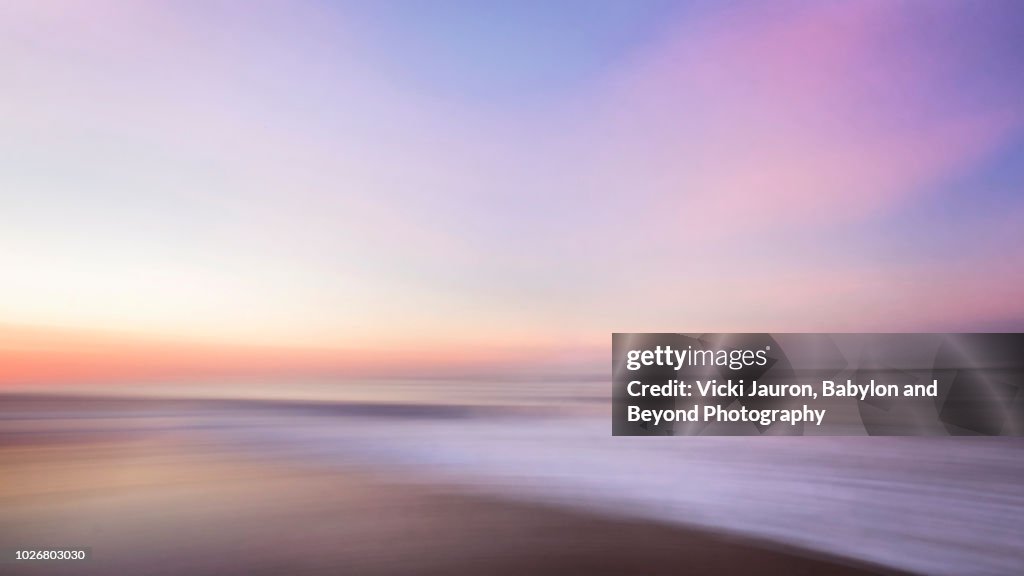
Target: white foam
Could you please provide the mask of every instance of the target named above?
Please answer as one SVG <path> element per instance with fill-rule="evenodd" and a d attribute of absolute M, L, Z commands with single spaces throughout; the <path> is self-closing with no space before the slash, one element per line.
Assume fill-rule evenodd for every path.
<path fill-rule="evenodd" d="M 327 425 L 306 423 L 276 431 L 260 440 L 346 462 L 360 458 L 380 464 L 416 467 L 416 476 L 440 476 L 473 490 L 727 530 L 926 574 L 945 575 L 1003 575 L 1024 573 L 1024 461 L 1024 442 L 1014 438 L 726 438 L 720 437 L 628 438 L 611 436 L 607 419 L 491 420 L 460 420 L 454 421 L 346 418 Z"/>

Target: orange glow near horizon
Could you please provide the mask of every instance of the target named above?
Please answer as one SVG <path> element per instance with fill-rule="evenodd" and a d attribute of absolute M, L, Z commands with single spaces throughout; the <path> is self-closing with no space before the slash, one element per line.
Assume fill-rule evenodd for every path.
<path fill-rule="evenodd" d="M 359 349 L 265 346 L 179 340 L 97 331 L 0 325 L 0 387 L 76 383 L 136 383 L 214 378 L 228 380 L 254 378 L 268 379 L 296 377 L 380 378 L 452 377 L 499 373 L 506 374 L 567 370 L 565 359 L 602 355 L 604 350 L 566 352 L 527 346 L 503 347 L 482 344 L 471 346 L 428 342 L 421 346 L 398 349 Z"/>

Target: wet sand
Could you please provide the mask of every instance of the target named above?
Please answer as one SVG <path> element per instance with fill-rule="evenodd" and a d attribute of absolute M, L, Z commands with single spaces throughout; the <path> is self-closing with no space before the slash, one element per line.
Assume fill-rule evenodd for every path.
<path fill-rule="evenodd" d="M 621 519 L 467 494 L 451 487 L 386 477 L 364 467 L 333 466 L 240 453 L 200 435 L 154 432 L 125 438 L 32 436 L 32 441 L 6 442 L 0 450 L 0 547 L 91 546 L 94 559 L 85 562 L 0 564 L 3 574 L 226 574 L 230 575 L 323 574 L 389 575 L 394 574 L 561 574 L 825 574 L 850 575 L 894 572 L 708 532 L 645 521 Z"/>

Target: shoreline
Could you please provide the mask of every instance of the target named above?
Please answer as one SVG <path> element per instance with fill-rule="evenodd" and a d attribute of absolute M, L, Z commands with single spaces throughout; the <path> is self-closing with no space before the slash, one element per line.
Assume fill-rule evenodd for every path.
<path fill-rule="evenodd" d="M 849 559 L 857 565 L 879 565 L 921 574 L 1011 574 L 1024 556 L 1016 543 L 1024 530 L 1020 515 L 1019 456 L 1024 447 L 1020 439 L 850 438 L 664 438 L 633 439 L 610 437 L 605 416 L 579 417 L 501 405 L 455 405 L 410 403 L 94 398 L 0 395 L 0 447 L 21 446 L 22 453 L 53 465 L 52 473 L 19 485 L 42 490 L 51 479 L 98 473 L 107 465 L 122 472 L 100 483 L 109 487 L 140 474 L 137 446 L 150 446 L 155 459 L 172 442 L 191 442 L 194 447 L 174 452 L 184 463 L 205 459 L 263 465 L 262 471 L 307 470 L 318 476 L 340 470 L 360 476 L 374 472 L 377 482 L 411 486 L 412 491 L 434 488 L 453 494 L 595 514 L 606 519 L 636 519 L 641 523 L 718 534 L 744 542 L 764 542 L 770 549 L 814 550 L 824 557 Z M 47 541 L 53 545 L 86 543 Z"/>
<path fill-rule="evenodd" d="M 824 573 L 845 576 L 904 573 L 888 569 L 713 531 L 475 494 L 445 484 L 396 482 L 364 465 L 334 467 L 227 452 L 195 435 L 160 434 L 143 439 L 6 446 L 0 450 L 0 465 L 7 479 L 0 495 L 5 514 L 0 520 L 0 535 L 18 544 L 91 546 L 94 559 L 81 563 L 5 564 L 5 573 L 18 574 L 340 574 L 540 574 L 707 574 Z"/>

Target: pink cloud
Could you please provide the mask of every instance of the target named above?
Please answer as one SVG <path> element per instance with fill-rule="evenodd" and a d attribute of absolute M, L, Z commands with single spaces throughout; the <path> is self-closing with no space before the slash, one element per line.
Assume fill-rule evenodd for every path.
<path fill-rule="evenodd" d="M 1020 125 L 1019 114 L 1006 110 L 966 106 L 939 92 L 943 70 L 928 38 L 909 43 L 905 36 L 915 34 L 896 3 L 809 3 L 786 9 L 766 7 L 703 22 L 678 31 L 673 40 L 651 52 L 615 77 L 601 113 L 614 130 L 601 157 L 616 159 L 609 170 L 624 169 L 635 177 L 630 185 L 644 193 L 655 189 L 662 204 L 657 211 L 687 226 L 688 233 L 716 235 L 722 224 L 756 230 L 789 225 L 823 226 L 856 221 L 902 206 L 976 166 Z"/>

